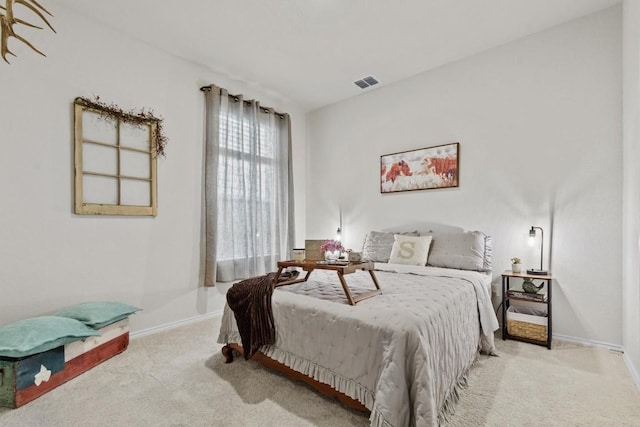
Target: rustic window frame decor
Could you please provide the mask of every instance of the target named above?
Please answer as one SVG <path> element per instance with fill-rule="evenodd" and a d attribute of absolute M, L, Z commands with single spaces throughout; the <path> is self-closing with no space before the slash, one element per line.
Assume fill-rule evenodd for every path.
<path fill-rule="evenodd" d="M 152 113 L 143 111 L 138 114 L 131 112 L 125 112 L 115 106 L 102 104 L 97 97 L 95 101 L 90 101 L 84 98 L 76 98 L 74 106 L 75 188 L 75 214 L 103 215 L 157 216 L 157 155 L 164 155 L 164 146 L 167 140 L 162 133 L 161 119 L 154 117 Z M 103 178 L 116 180 L 115 191 L 117 200 L 113 203 L 98 203 L 86 199 L 85 194 L 84 182 L 87 177 Z M 84 151 L 88 145 L 110 154 L 115 152 L 115 172 L 107 172 L 95 170 L 88 170 L 85 166 Z M 104 141 L 91 139 L 85 136 L 90 133 L 90 129 L 85 128 L 83 120 L 88 113 L 96 114 L 115 130 L 114 141 Z M 123 200 L 123 183 L 149 183 L 149 205 L 140 205 L 126 204 Z M 129 154 L 144 154 L 148 156 L 149 165 L 148 176 L 138 176 L 127 174 L 121 170 L 123 157 Z M 122 129 L 128 126 L 145 130 L 149 137 L 145 144 L 148 149 L 127 145 L 122 139 Z"/>
<path fill-rule="evenodd" d="M 459 186 L 459 166 L 460 144 L 456 142 L 447 144 L 389 154 L 380 156 L 380 192 L 383 194 L 387 193 L 420 190 L 451 188 Z"/>

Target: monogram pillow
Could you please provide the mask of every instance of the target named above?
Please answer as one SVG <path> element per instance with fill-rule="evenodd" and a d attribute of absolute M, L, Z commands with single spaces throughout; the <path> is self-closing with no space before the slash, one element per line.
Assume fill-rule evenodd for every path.
<path fill-rule="evenodd" d="M 432 235 L 424 236 L 395 235 L 395 239 L 390 256 L 389 263 L 422 266 L 426 266 L 430 246 L 432 239 Z"/>

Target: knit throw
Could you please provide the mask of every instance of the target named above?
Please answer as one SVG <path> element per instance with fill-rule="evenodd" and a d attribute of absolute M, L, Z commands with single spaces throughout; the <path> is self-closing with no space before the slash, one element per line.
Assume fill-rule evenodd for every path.
<path fill-rule="evenodd" d="M 276 334 L 271 303 L 276 273 L 270 273 L 266 275 L 246 279 L 235 284 L 227 291 L 227 301 L 229 306 L 234 313 L 240 336 L 245 360 L 250 359 L 258 350 L 261 346 L 275 343 Z M 298 276 L 298 271 L 283 273 L 278 281 L 290 280 Z"/>

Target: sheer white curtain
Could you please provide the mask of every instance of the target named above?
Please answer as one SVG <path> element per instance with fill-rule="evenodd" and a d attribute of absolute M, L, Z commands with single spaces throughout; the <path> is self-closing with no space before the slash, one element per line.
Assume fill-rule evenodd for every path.
<path fill-rule="evenodd" d="M 216 281 L 222 282 L 262 275 L 275 269 L 277 260 L 288 258 L 293 244 L 293 189 L 291 161 L 290 117 L 286 114 L 279 114 L 270 109 L 262 108 L 256 100 L 245 101 L 241 95 L 231 96 L 223 89 L 212 85 L 205 93 L 206 102 L 205 211 L 206 222 L 205 273 L 205 286 L 213 286 Z"/>

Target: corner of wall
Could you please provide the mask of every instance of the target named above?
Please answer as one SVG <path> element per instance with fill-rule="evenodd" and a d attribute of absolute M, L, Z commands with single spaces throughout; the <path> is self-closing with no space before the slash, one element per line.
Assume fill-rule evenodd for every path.
<path fill-rule="evenodd" d="M 623 358 L 633 380 L 637 390 L 640 392 L 640 376 L 633 363 L 627 353 L 623 353 Z"/>

